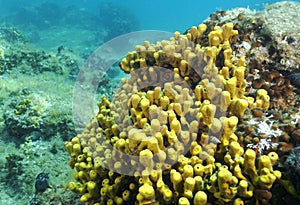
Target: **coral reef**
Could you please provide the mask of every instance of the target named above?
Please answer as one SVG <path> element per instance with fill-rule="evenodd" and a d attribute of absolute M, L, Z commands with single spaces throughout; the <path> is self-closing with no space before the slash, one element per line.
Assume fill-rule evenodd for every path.
<path fill-rule="evenodd" d="M 63 139 L 67 140 L 69 135 L 75 135 L 75 130 L 71 116 L 71 103 L 65 99 L 71 98 L 72 88 L 72 81 L 77 74 L 82 61 L 82 59 L 68 49 L 62 47 L 57 52 L 57 54 L 44 52 L 27 43 L 24 36 L 16 29 L 12 27 L 0 27 L 0 67 L 1 79 L 0 83 L 1 93 L 0 98 L 3 103 L 3 107 L 0 111 L 1 121 L 5 124 L 1 125 L 1 129 L 7 131 L 11 139 L 18 143 L 23 143 L 27 137 L 36 138 L 35 133 L 40 133 L 40 138 L 47 139 L 55 135 L 60 134 Z M 56 86 L 52 83 L 57 81 Z"/>
<path fill-rule="evenodd" d="M 27 137 L 28 138 L 35 140 L 40 138 L 47 139 L 55 135 L 59 134 L 63 139 L 67 140 L 69 135 L 75 134 L 75 129 L 72 121 L 70 117 L 72 112 L 69 110 L 64 110 L 63 107 L 54 100 L 53 96 L 48 95 L 48 96 L 41 92 L 38 94 L 34 92 L 32 88 L 27 90 L 26 88 L 19 91 L 10 93 L 10 98 L 6 101 L 5 106 L 5 110 L 3 113 L 3 117 L 5 125 L 5 129 L 9 134 L 11 139 L 18 143 L 23 143 Z M 69 125 L 66 127 L 64 126 Z"/>
<path fill-rule="evenodd" d="M 74 175 L 77 182 L 70 182 L 69 187 L 72 191 L 81 194 L 80 200 L 88 204 L 130 204 L 134 203 L 141 204 L 155 203 L 162 204 L 252 204 L 268 204 L 272 198 L 270 190 L 282 177 L 282 173 L 277 169 L 279 156 L 274 150 L 278 146 L 270 146 L 280 142 L 283 127 L 274 127 L 272 122 L 259 125 L 256 133 L 258 141 L 267 143 L 263 149 L 256 149 L 256 145 L 248 146 L 242 139 L 247 136 L 241 131 L 236 133 L 242 125 L 247 126 L 246 117 L 255 117 L 255 112 L 268 113 L 276 106 L 271 103 L 268 91 L 263 87 L 247 93 L 247 77 L 252 75 L 251 69 L 245 66 L 247 61 L 237 47 L 238 31 L 233 23 L 211 24 L 207 23 L 192 27 L 183 34 L 176 32 L 172 38 L 152 44 L 145 40 L 144 45 L 139 45 L 120 62 L 120 68 L 131 75 L 129 79 L 122 79 L 122 85 L 116 92 L 114 102 L 109 102 L 104 95 L 98 105 L 99 109 L 98 115 L 87 125 L 84 131 L 64 145 L 71 157 L 69 165 L 77 171 Z"/>
<path fill-rule="evenodd" d="M 300 102 L 299 97 L 300 92 L 297 79 L 299 71 L 299 40 L 299 22 L 293 16 L 298 14 L 300 3 L 285 1 L 267 6 L 266 9 L 257 12 L 240 8 L 228 11 L 220 11 L 213 14 L 205 22 L 211 31 L 215 25 L 221 25 L 227 22 L 234 22 L 234 28 L 238 30 L 240 35 L 235 40 L 233 50 L 238 53 L 245 55 L 249 70 L 247 77 L 247 85 L 246 92 L 253 93 L 258 89 L 262 88 L 268 91 L 270 98 L 270 104 L 272 108 L 279 109 L 288 107 L 291 105 L 298 107 Z M 289 13 L 288 17 L 282 13 Z"/>
<path fill-rule="evenodd" d="M 21 73 L 29 74 L 47 72 L 55 72 L 53 73 L 68 75 L 73 76 L 77 74 L 82 60 L 75 55 L 70 51 L 66 49 L 58 49 L 58 52 L 56 54 L 52 52 L 51 53 L 47 53 L 44 51 L 39 50 L 33 47 L 25 41 L 18 40 L 21 39 L 26 39 L 19 31 L 14 28 L 0 27 L 0 34 L 4 33 L 5 35 L 0 36 L 1 40 L 1 46 L 3 50 L 1 61 L 1 65 L 0 74 L 2 74 L 13 69 L 17 70 Z M 15 34 L 13 37 L 11 33 Z"/>
<path fill-rule="evenodd" d="M 76 134 L 72 118 L 72 97 L 74 81 L 83 60 L 77 53 L 64 46 L 60 46 L 55 53 L 43 51 L 28 43 L 22 32 L 12 27 L 0 26 L 0 100 L 2 104 L 0 111 L 0 181 L 0 187 L 1 193 L 0 204 L 17 204 L 43 205 L 56 204 L 81 204 L 77 195 L 67 190 L 67 186 L 72 177 L 72 173 L 67 164 L 61 163 L 68 160 L 68 156 L 63 147 L 64 141 L 68 140 Z M 115 85 L 111 76 L 106 76 L 98 90 L 100 94 L 111 95 Z M 44 192 L 46 177 L 39 179 L 36 193 L 35 184 L 37 175 L 44 172 L 49 174 L 49 186 Z"/>
<path fill-rule="evenodd" d="M 83 59 L 71 50 L 63 46 L 59 47 L 56 53 L 50 52 L 48 53 L 32 46 L 24 40 L 25 38 L 18 30 L 12 27 L 0 27 L 0 85 L 1 93 L 0 98 L 4 105 L 0 110 L 1 128 L 8 132 L 11 139 L 18 143 L 23 143 L 27 137 L 31 138 L 35 138 L 35 133 L 40 133 L 42 139 L 47 139 L 58 134 L 65 140 L 69 140 L 71 136 L 76 135 L 71 113 L 71 103 L 68 99 L 72 99 L 73 82 L 79 71 L 80 66 L 83 64 Z M 113 77 L 105 75 L 102 82 L 99 86 L 98 92 L 101 94 L 111 95 L 115 87 L 118 82 L 114 82 Z"/>
<path fill-rule="evenodd" d="M 38 205 L 61 204 L 207 204 L 288 205 L 299 204 L 299 147 L 300 143 L 299 38 L 299 3 L 286 1 L 267 6 L 264 11 L 255 12 L 248 9 L 237 9 L 216 12 L 200 25 L 189 29 L 185 33 L 175 32 L 173 37 L 153 44 L 147 41 L 132 51 L 101 80 L 97 92 L 105 95 L 98 104 L 99 112 L 80 134 L 76 135 L 71 116 L 71 103 L 73 84 L 82 60 L 74 50 L 86 57 L 102 42 L 105 35 L 109 39 L 115 35 L 135 29 L 137 24 L 130 14 L 114 5 L 107 4 L 106 13 L 101 24 L 97 16 L 87 15 L 86 11 L 76 7 L 60 8 L 49 2 L 36 7 L 20 9 L 6 18 L 7 22 L 15 21 L 18 15 L 28 15 L 16 26 L 32 33 L 24 35 L 14 27 L 0 26 L 0 101 L 4 103 L 0 110 L 0 187 L 1 193 L 0 204 L 19 204 Z M 28 39 L 53 50 L 49 53 L 38 49 L 28 44 Z M 131 76 L 121 80 L 121 88 L 115 89 L 119 77 L 114 74 L 123 71 Z M 36 30 L 37 26 L 52 28 L 50 32 L 46 29 Z M 102 59 L 110 57 L 109 51 Z M 53 14 L 61 18 L 53 19 Z M 75 42 L 72 49 L 67 48 Z M 124 16 L 120 20 L 118 13 Z M 72 35 L 74 41 L 68 41 Z M 108 21 L 108 26 L 101 26 Z M 61 30 L 61 25 L 68 27 Z"/>
<path fill-rule="evenodd" d="M 30 95 L 29 90 L 23 89 L 19 94 L 19 99 L 14 99 L 17 101 L 11 101 L 9 107 L 4 114 L 4 119 L 6 127 L 9 132 L 12 136 L 16 136 L 21 137 L 20 134 L 26 135 L 36 130 L 39 130 L 41 126 L 42 120 L 44 113 L 48 106 L 45 100 L 39 96 L 35 95 Z"/>

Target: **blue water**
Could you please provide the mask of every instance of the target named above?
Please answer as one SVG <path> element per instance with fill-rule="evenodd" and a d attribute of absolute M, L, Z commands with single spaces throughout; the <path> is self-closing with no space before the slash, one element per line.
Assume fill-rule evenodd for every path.
<path fill-rule="evenodd" d="M 44 2 L 53 2 L 61 6 L 71 5 L 75 5 L 90 12 L 97 14 L 99 9 L 104 2 L 110 2 L 123 7 L 129 12 L 133 14 L 138 20 L 140 25 L 139 29 L 162 30 L 172 32 L 178 30 L 183 32 L 192 25 L 197 25 L 209 16 L 213 12 L 217 10 L 225 10 L 238 7 L 243 7 L 258 10 L 262 9 L 265 4 L 271 4 L 279 1 L 271 0 L 218 0 L 210 1 L 184 0 L 153 0 L 149 1 L 125 0 L 124 1 L 120 0 L 102 1 L 96 0 L 50 0 L 46 1 L 34 0 L 0 0 L 0 10 L 1 14 L 6 14 L 14 11 L 18 8 L 26 7 L 40 4 Z"/>

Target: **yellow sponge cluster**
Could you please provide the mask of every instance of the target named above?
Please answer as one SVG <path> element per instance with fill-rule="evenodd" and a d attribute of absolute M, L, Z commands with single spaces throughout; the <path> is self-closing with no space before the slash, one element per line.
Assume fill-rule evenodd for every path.
<path fill-rule="evenodd" d="M 87 204 L 170 204 L 170 203 L 203 205 L 211 200 L 223 204 L 230 202 L 237 204 L 244 204 L 243 199 L 253 197 L 254 188 L 270 189 L 275 181 L 281 177 L 280 171 L 272 170 L 278 156 L 274 152 L 258 157 L 252 149 L 245 150 L 238 142 L 238 138 L 234 133 L 239 121 L 239 117 L 243 115 L 247 109 L 260 108 L 267 111 L 269 104 L 269 97 L 266 91 L 262 89 L 257 91 L 256 98 L 248 97 L 245 92 L 246 83 L 245 78 L 245 58 L 235 58 L 230 45 L 232 36 L 237 35 L 237 31 L 233 29 L 233 24 L 229 23 L 220 27 L 216 26 L 213 31 L 206 34 L 206 25 L 201 24 L 188 30 L 186 34 L 175 32 L 173 38 L 152 44 L 148 42 L 136 47 L 136 51 L 130 52 L 120 63 L 121 69 L 132 76 L 128 79 L 122 79 L 122 85 L 116 92 L 114 102 L 109 102 L 104 96 L 98 105 L 99 109 L 98 115 L 88 124 L 83 132 L 64 145 L 72 158 L 69 163 L 76 171 L 74 176 L 77 182 L 71 182 L 68 187 L 81 195 L 81 201 Z M 208 41 L 207 46 L 200 44 L 206 37 Z"/>

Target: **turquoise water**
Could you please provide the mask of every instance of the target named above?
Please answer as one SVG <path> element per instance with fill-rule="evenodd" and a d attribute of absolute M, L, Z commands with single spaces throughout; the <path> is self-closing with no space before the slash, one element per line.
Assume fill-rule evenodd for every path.
<path fill-rule="evenodd" d="M 63 1 L 55 0 L 44 1 L 32 0 L 0 0 L 0 8 L 1 14 L 6 14 L 14 11 L 18 8 L 32 6 L 42 4 L 42 2 L 52 2 L 62 7 L 69 5 L 75 5 L 85 9 L 90 12 L 97 14 L 103 2 L 112 2 L 112 3 L 123 7 L 137 18 L 140 25 L 140 29 L 154 29 L 168 31 L 172 32 L 176 30 L 183 31 L 192 25 L 196 25 L 208 17 L 213 12 L 217 10 L 225 10 L 237 7 L 241 7 L 260 10 L 267 4 L 271 4 L 280 1 L 272 0 L 234 0 L 224 0 L 204 1 L 184 0 L 186 1 L 178 0 L 155 0 L 149 1 L 123 0 L 100 1 L 96 0 L 67 0 Z"/>
<path fill-rule="evenodd" d="M 225 10 L 239 7 L 248 8 L 252 10 L 261 10 L 266 5 L 278 2 L 273 0 L 263 1 L 252 1 L 248 0 L 242 1 L 232 1 L 228 0 L 207 2 L 201 1 L 185 0 L 187 1 L 171 0 L 159 1 L 161 0 L 145 1 L 127 0 L 123 1 L 119 0 L 104 1 L 90 0 L 68 0 L 64 1 L 52 0 L 45 1 L 29 0 L 0 0 L 0 21 L 6 25 L 15 27 L 24 32 L 28 40 L 37 46 L 47 50 L 54 50 L 62 44 L 85 53 L 84 55 L 88 55 L 104 42 L 122 34 L 134 31 L 149 30 L 157 30 L 171 32 L 179 31 L 183 33 L 187 29 L 193 25 L 197 25 L 209 17 L 210 14 L 219 10 Z M 77 28 L 80 30 L 73 30 Z"/>

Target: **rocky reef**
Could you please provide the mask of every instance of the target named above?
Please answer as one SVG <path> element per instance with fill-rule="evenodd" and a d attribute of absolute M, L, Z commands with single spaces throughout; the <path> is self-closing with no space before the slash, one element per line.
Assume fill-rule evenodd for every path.
<path fill-rule="evenodd" d="M 76 133 L 72 117 L 72 97 L 74 81 L 84 60 L 76 51 L 61 45 L 53 52 L 42 50 L 29 43 L 27 37 L 19 30 L 14 27 L 0 26 L 0 97 L 2 104 L 0 111 L 0 149 L 2 154 L 0 158 L 0 166 L 1 172 L 0 179 L 1 195 L 0 204 L 25 204 L 43 204 L 76 203 L 74 194 L 67 192 L 67 184 L 65 180 L 71 179 L 72 173 L 68 171 L 63 173 L 62 170 L 68 170 L 67 165 L 61 162 L 69 160 L 63 148 L 64 141 L 71 139 Z M 36 191 L 35 184 L 40 173 L 45 173 L 49 178 L 49 184 L 44 191 Z M 113 86 L 112 78 L 107 75 L 103 79 L 103 84 L 99 84 L 99 93 L 108 95 Z M 107 89 L 103 88 L 104 83 Z"/>
<path fill-rule="evenodd" d="M 298 153 L 300 123 L 299 118 L 299 87 L 297 87 L 298 60 L 299 44 L 299 27 L 284 29 L 277 14 L 287 14 L 285 9 L 294 8 L 288 11 L 292 16 L 297 14 L 298 3 L 282 2 L 267 7 L 264 11 L 254 12 L 247 9 L 237 9 L 229 11 L 219 11 L 197 26 L 193 26 L 183 33 L 177 31 L 170 39 L 152 43 L 145 41 L 143 45 L 137 45 L 135 51 L 129 51 L 126 57 L 122 59 L 119 65 L 121 70 L 131 76 L 121 80 L 122 85 L 116 91 L 114 100 L 109 101 L 104 95 L 98 105 L 99 111 L 83 131 L 64 145 L 71 158 L 68 165 L 75 170 L 74 177 L 76 181 L 69 183 L 69 188 L 80 195 L 80 201 L 86 204 L 177 204 L 181 205 L 200 204 L 293 204 L 299 202 L 298 181 L 291 182 L 299 178 L 297 173 L 291 174 L 288 167 L 298 171 L 300 165 L 294 160 Z"/>

